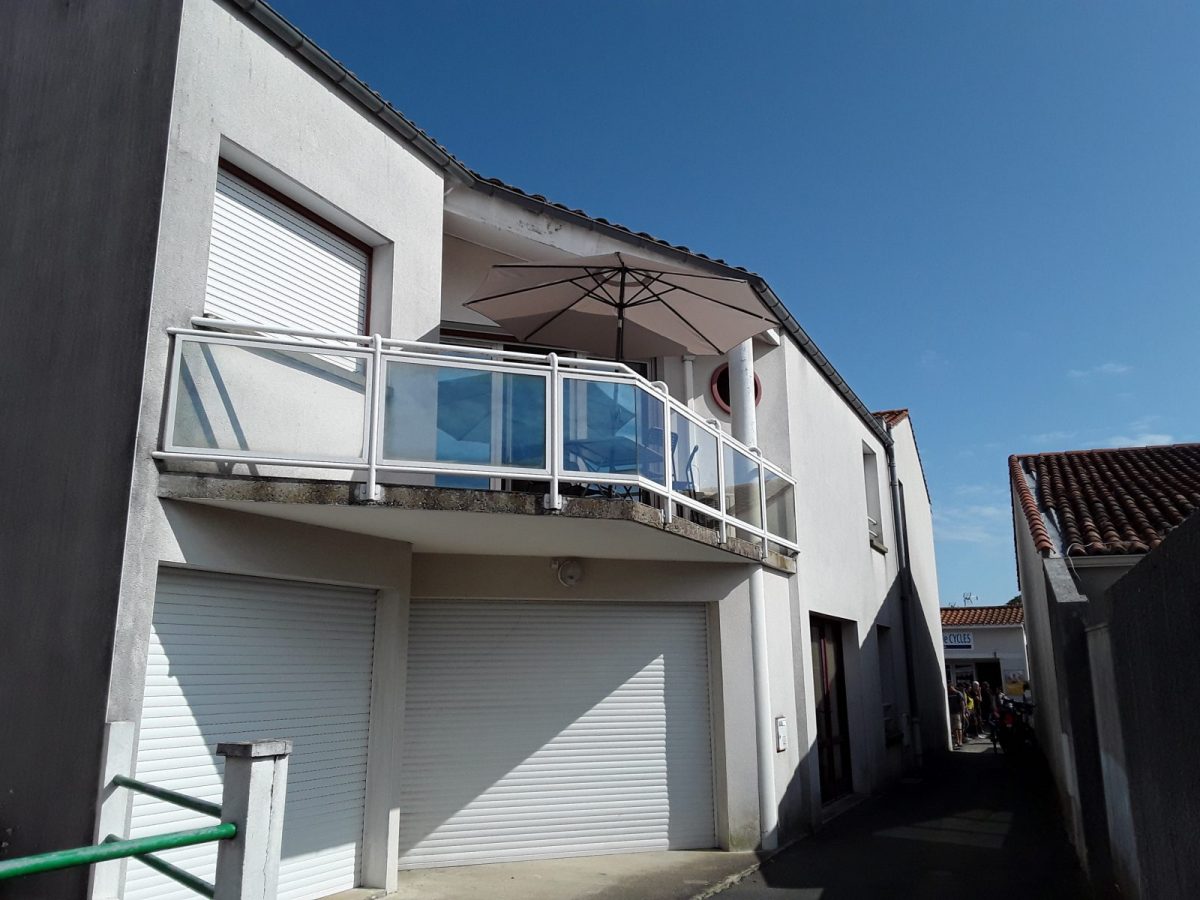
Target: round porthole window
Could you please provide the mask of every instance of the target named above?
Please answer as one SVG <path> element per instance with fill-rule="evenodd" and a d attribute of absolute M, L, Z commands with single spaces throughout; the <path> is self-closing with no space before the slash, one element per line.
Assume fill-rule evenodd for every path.
<path fill-rule="evenodd" d="M 713 373 L 710 382 L 710 389 L 712 397 L 721 410 L 727 414 L 731 412 L 729 374 L 728 364 L 721 364 Z M 754 379 L 755 407 L 760 404 L 762 396 L 762 384 L 756 372 Z"/>

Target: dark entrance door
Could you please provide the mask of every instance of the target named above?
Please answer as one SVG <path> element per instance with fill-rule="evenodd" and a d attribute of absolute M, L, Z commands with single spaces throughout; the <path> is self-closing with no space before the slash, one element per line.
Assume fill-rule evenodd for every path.
<path fill-rule="evenodd" d="M 1003 686 L 1000 665 L 998 661 L 993 660 L 991 661 L 978 661 L 975 666 L 976 670 L 976 679 L 982 683 L 988 683 L 993 692 L 1003 692 Z"/>
<path fill-rule="evenodd" d="M 813 615 L 810 619 L 817 722 L 817 744 L 822 802 L 828 803 L 851 792 L 852 784 L 844 670 L 840 623 Z"/>

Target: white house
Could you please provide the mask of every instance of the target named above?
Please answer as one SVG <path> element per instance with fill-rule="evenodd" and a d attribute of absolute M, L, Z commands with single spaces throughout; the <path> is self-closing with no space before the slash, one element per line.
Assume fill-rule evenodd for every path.
<path fill-rule="evenodd" d="M 1020 605 L 955 607 L 941 609 L 941 625 L 947 682 L 986 682 L 994 689 L 1022 697 L 1028 678 L 1028 664 L 1024 626 L 1024 609 Z"/>
<path fill-rule="evenodd" d="M 190 826 L 195 816 L 105 781 L 118 772 L 197 797 L 220 798 L 219 741 L 281 736 L 292 740 L 279 897 L 321 897 L 355 886 L 394 887 L 399 868 L 657 849 L 767 847 L 816 827 L 838 799 L 874 791 L 947 740 L 930 504 L 909 416 L 871 414 L 760 276 L 474 174 L 262 2 L 176 1 L 13 9 L 8 34 L 20 36 L 4 133 L 23 175 L 8 196 L 21 264 L 4 270 L 5 294 L 21 304 L 5 330 L 20 479 L 8 496 L 20 524 L 8 530 L 3 678 L 30 686 L 6 696 L 0 791 L 11 856 Z M 549 345 L 521 341 L 464 304 L 497 263 L 561 263 L 619 252 L 680 272 L 746 281 L 767 322 L 733 353 L 642 356 L 623 364 L 573 351 L 571 334 Z M 164 898 L 184 890 L 136 861 L 97 868 L 91 895 Z M 210 844 L 162 854 L 184 869 L 211 880 L 214 852 Z M 49 897 L 81 895 L 84 875 L 71 871 L 35 880 Z M 613 463 L 615 447 L 632 448 L 629 464 Z"/>

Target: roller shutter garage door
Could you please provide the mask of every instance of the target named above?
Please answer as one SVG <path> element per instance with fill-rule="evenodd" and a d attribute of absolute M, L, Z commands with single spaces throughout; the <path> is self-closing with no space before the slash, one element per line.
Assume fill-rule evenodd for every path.
<path fill-rule="evenodd" d="M 361 855 L 374 630 L 374 592 L 339 587 L 162 569 L 153 616 L 135 776 L 151 784 L 221 803 L 223 763 L 213 752 L 218 741 L 290 738 L 295 743 L 289 766 L 278 898 L 315 898 L 356 886 Z M 135 793 L 131 836 L 142 836 L 211 825 L 214 820 Z M 125 900 L 195 897 L 190 891 L 132 859 L 127 866 Z M 163 852 L 162 857 L 211 883 L 215 875 L 216 845 L 209 844 Z"/>
<path fill-rule="evenodd" d="M 701 604 L 499 601 L 414 601 L 411 606 L 402 773 L 400 856 L 404 868 L 647 850 L 702 848 L 715 846 L 705 610 Z"/>
<path fill-rule="evenodd" d="M 369 257 L 366 250 L 292 209 L 265 191 L 226 171 L 219 170 L 215 194 L 206 289 L 205 312 L 218 318 L 327 332 L 361 334 L 366 326 Z"/>

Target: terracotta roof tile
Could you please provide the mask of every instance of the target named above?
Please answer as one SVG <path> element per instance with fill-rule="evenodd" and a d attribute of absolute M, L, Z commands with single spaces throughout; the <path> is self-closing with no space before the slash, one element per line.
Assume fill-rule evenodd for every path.
<path fill-rule="evenodd" d="M 941 608 L 941 623 L 943 627 L 990 626 L 991 625 L 1019 625 L 1023 623 L 1023 606 L 999 606 L 967 607 Z"/>
<path fill-rule="evenodd" d="M 882 420 L 888 427 L 894 427 L 909 417 L 909 409 L 904 409 L 900 409 L 877 411 L 873 413 L 875 417 Z"/>
<path fill-rule="evenodd" d="M 1028 521 L 1037 549 L 1044 554 L 1056 550 L 1047 527 L 1047 516 L 1061 534 L 1063 547 L 1058 549 L 1071 557 L 1145 553 L 1157 547 L 1168 534 L 1200 506 L 1200 443 L 1161 446 L 1061 452 L 1010 457 L 1009 465 L 1014 494 Z M 1031 475 L 1036 487 L 1036 497 L 1027 477 Z"/>

